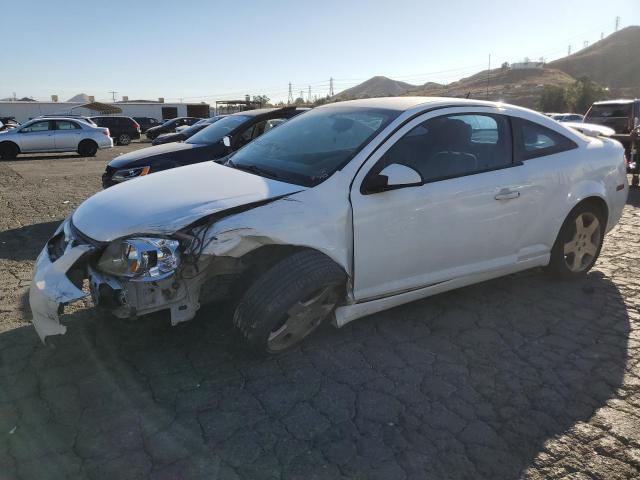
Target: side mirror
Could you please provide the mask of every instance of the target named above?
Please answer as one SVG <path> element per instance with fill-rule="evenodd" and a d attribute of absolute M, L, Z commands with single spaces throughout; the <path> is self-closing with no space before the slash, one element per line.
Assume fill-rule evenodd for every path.
<path fill-rule="evenodd" d="M 224 136 L 222 140 L 223 143 L 225 147 L 230 148 L 231 146 L 231 140 L 229 136 Z"/>
<path fill-rule="evenodd" d="M 392 164 L 385 167 L 380 173 L 369 178 L 366 182 L 364 189 L 365 193 L 375 193 L 407 187 L 422 185 L 422 177 L 417 171 L 412 168 L 405 165 L 397 164 Z"/>

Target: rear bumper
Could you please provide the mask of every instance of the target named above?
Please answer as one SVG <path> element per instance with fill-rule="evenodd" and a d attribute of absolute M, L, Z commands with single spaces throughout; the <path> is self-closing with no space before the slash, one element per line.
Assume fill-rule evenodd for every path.
<path fill-rule="evenodd" d="M 99 138 L 101 139 L 97 140 L 98 148 L 101 149 L 113 148 L 114 144 L 113 140 L 111 137 L 103 136 L 105 138 Z"/>

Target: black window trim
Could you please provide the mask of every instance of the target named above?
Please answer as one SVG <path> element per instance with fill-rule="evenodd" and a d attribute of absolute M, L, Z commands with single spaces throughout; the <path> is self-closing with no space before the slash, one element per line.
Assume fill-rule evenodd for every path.
<path fill-rule="evenodd" d="M 503 117 L 507 122 L 507 132 L 511 137 L 511 162 L 507 164 L 486 169 L 461 174 L 439 177 L 425 181 L 421 173 L 416 171 L 421 176 L 421 182 L 404 187 L 394 188 L 389 188 L 388 191 L 406 188 L 420 187 L 432 183 L 459 178 L 521 166 L 523 163 L 516 160 L 516 153 L 514 131 L 514 123 L 511 116 L 505 114 L 490 112 L 460 112 L 458 113 L 452 113 L 431 117 L 425 121 L 429 121 L 433 119 L 448 116 L 475 115 L 481 115 L 493 117 Z M 362 181 L 360 187 L 360 193 L 363 195 L 370 195 L 381 192 L 369 192 L 364 188 L 370 178 L 379 173 L 378 167 L 384 157 L 384 153 L 365 176 Z M 383 142 L 387 142 L 392 135 L 407 124 L 416 117 L 410 119 L 388 136 Z M 385 155 L 397 142 L 397 141 L 385 151 Z M 425 122 L 421 122 L 416 127 L 420 125 Z M 405 137 L 403 135 L 399 140 Z M 422 113 L 430 113 L 428 111 Z"/>
<path fill-rule="evenodd" d="M 519 117 L 513 117 L 512 126 L 513 124 L 514 155 L 522 165 L 526 161 L 569 151 L 578 148 L 578 144 L 574 141 L 563 134 L 546 126 L 536 122 Z M 524 150 L 524 142 L 522 136 L 521 122 L 529 123 L 551 132 L 556 135 L 562 137 L 563 143 L 556 146 L 527 153 Z"/>

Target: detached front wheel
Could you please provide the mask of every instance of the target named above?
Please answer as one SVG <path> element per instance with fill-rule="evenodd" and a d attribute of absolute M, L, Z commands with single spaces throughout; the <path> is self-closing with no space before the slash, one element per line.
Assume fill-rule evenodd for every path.
<path fill-rule="evenodd" d="M 290 349 L 300 343 L 323 323 L 331 314 L 344 296 L 345 280 L 345 273 L 337 264 L 323 254 L 313 251 L 303 251 L 284 259 L 259 277 L 247 291 L 236 309 L 234 316 L 234 323 L 247 346 L 258 353 L 276 354 Z"/>
<path fill-rule="evenodd" d="M 601 210 L 590 204 L 583 204 L 574 209 L 564 222 L 557 239 L 552 250 L 549 271 L 559 277 L 568 279 L 583 275 L 593 267 L 599 255 L 603 242 L 605 229 L 604 218 Z"/>

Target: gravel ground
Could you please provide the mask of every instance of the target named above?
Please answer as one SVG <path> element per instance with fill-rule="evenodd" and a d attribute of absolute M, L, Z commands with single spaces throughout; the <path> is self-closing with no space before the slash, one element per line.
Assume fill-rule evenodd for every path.
<path fill-rule="evenodd" d="M 172 328 L 163 313 L 128 323 L 78 307 L 68 309 L 64 317 L 69 329 L 56 348 L 41 346 L 31 325 L 26 297 L 34 259 L 58 223 L 86 197 L 99 189 L 105 162 L 114 155 L 140 147 L 136 144 L 102 152 L 94 159 L 54 155 L 31 156 L 0 164 L 0 380 L 0 479 L 39 479 L 58 478 L 248 479 L 295 478 L 306 479 L 545 478 L 640 478 L 640 190 L 632 191 L 621 224 L 607 236 L 600 260 L 584 281 L 553 282 L 538 269 L 463 289 L 361 319 L 340 330 L 326 327 L 297 351 L 264 361 L 253 358 L 235 348 L 229 324 L 229 306 L 219 305 L 203 310 L 195 320 Z"/>

